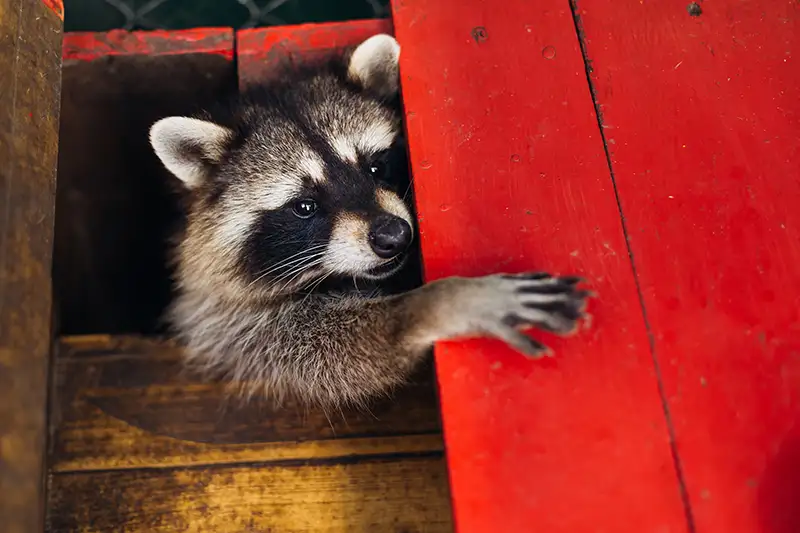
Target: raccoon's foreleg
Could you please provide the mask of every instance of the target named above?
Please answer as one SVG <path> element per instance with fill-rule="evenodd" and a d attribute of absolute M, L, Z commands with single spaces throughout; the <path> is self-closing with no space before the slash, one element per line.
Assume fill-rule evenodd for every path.
<path fill-rule="evenodd" d="M 588 292 L 577 288 L 579 278 L 555 277 L 541 273 L 502 274 L 473 278 L 452 277 L 436 281 L 404 294 L 376 299 L 349 298 L 299 302 L 292 305 L 296 320 L 282 320 L 281 324 L 295 331 L 283 330 L 283 345 L 291 344 L 298 385 L 304 382 L 305 394 L 325 403 L 359 403 L 404 381 L 435 341 L 466 337 L 489 336 L 501 339 L 529 356 L 539 356 L 550 352 L 544 345 L 522 333 L 520 329 L 531 326 L 563 335 L 573 332 L 584 311 Z"/>
<path fill-rule="evenodd" d="M 583 280 L 577 277 L 554 277 L 546 273 L 499 274 L 474 278 L 452 277 L 434 282 L 401 296 L 403 311 L 408 318 L 404 339 L 410 346 L 427 348 L 437 341 L 462 337 L 489 336 L 501 339 L 528 356 L 551 355 L 549 348 L 520 331 L 524 328 L 533 327 L 561 335 L 568 335 L 575 331 L 578 320 L 583 317 L 589 292 L 576 286 Z"/>

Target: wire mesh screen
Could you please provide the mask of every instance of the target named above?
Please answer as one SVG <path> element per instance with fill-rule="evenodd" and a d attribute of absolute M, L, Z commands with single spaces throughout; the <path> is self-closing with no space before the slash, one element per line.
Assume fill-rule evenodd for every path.
<path fill-rule="evenodd" d="M 181 29 L 194 27 L 213 26 L 240 28 L 313 22 L 321 22 L 386 17 L 389 13 L 389 0 L 65 0 L 65 30 L 70 31 L 104 31 L 112 29 Z"/>

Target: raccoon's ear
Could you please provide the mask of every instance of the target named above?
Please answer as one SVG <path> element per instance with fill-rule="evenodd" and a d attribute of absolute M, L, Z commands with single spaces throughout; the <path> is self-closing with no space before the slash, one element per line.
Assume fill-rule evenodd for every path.
<path fill-rule="evenodd" d="M 351 80 L 359 84 L 365 89 L 385 98 L 393 98 L 399 90 L 399 72 L 398 63 L 400 51 L 400 47 L 398 43 L 392 36 L 384 34 L 378 34 L 366 40 L 356 48 L 351 57 L 348 67 L 348 75 Z"/>
<path fill-rule="evenodd" d="M 150 129 L 150 142 L 156 154 L 166 168 L 184 183 L 187 188 L 194 189 L 203 183 L 213 165 L 219 162 L 233 138 L 233 132 L 225 127 L 199 119 L 175 116 L 158 120 Z"/>

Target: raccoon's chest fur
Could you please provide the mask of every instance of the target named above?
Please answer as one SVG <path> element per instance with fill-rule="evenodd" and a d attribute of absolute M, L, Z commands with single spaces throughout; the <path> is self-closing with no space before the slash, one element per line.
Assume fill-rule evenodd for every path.
<path fill-rule="evenodd" d="M 369 282 L 356 284 L 342 280 L 318 287 L 313 291 L 260 300 L 233 300 L 187 291 L 177 297 L 170 311 L 170 319 L 178 338 L 185 347 L 186 365 L 209 378 L 221 378 L 230 384 L 236 392 L 246 397 L 259 396 L 280 403 L 286 398 L 326 406 L 362 403 L 367 397 L 400 383 L 406 370 L 401 374 L 389 368 L 382 369 L 381 345 L 391 336 L 380 333 L 385 326 L 390 326 L 389 317 L 378 311 L 373 316 L 365 305 L 395 291 L 394 284 Z M 374 319 L 379 327 L 368 325 Z M 357 381 L 368 384 L 353 387 Z"/>

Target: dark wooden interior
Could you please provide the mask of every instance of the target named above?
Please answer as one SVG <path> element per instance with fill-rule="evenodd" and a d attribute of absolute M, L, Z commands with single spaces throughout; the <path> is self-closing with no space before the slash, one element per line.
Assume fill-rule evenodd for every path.
<path fill-rule="evenodd" d="M 152 333 L 159 328 L 158 318 L 169 297 L 169 277 L 165 267 L 167 237 L 178 215 L 176 194 L 172 179 L 154 155 L 148 143 L 149 125 L 165 115 L 190 113 L 236 89 L 236 76 L 233 63 L 218 55 L 204 54 L 130 55 L 101 57 L 93 61 L 66 61 L 63 68 L 63 77 L 54 269 L 60 333 L 69 335 L 92 333 Z"/>
<path fill-rule="evenodd" d="M 203 382 L 181 369 L 181 348 L 164 337 L 158 320 L 171 292 L 165 261 L 167 236 L 180 215 L 178 199 L 169 177 L 150 150 L 146 131 L 156 119 L 171 114 L 186 114 L 238 87 L 236 64 L 222 54 L 159 54 L 157 49 L 145 54 L 128 54 L 64 61 L 54 267 L 58 336 L 54 356 L 50 403 L 46 532 L 76 532 L 245 531 L 440 532 L 451 531 L 448 486 L 432 364 L 420 370 L 412 384 L 397 391 L 394 398 L 372 406 L 369 411 L 325 413 L 287 405 L 279 409 L 260 403 L 243 406 L 227 398 L 220 384 Z"/>

